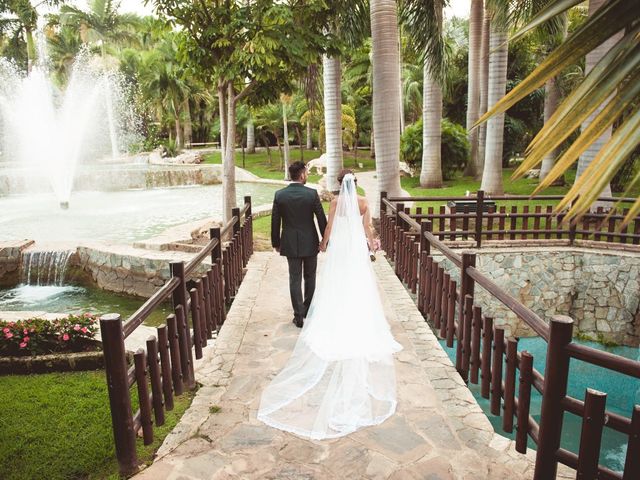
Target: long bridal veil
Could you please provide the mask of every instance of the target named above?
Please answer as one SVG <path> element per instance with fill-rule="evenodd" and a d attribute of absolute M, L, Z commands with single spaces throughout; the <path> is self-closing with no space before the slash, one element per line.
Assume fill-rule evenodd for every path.
<path fill-rule="evenodd" d="M 402 348 L 393 338 L 386 320 L 369 256 L 364 229 L 359 209 L 354 175 L 348 174 L 343 179 L 325 262 L 319 276 L 316 291 L 300 336 L 286 365 L 263 392 L 257 418 L 271 426 L 313 439 L 334 438 L 348 434 L 362 427 L 381 423 L 395 412 L 396 404 L 396 381 L 392 354 Z"/>

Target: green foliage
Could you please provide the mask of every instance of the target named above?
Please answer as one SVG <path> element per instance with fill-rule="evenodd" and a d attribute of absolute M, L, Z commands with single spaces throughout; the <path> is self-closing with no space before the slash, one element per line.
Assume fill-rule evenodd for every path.
<path fill-rule="evenodd" d="M 70 315 L 69 317 L 52 321 L 36 318 L 12 322 L 0 321 L 0 356 L 21 356 L 45 354 L 56 352 L 76 352 L 95 349 L 95 343 L 92 341 L 98 328 L 96 316 L 88 313 L 81 316 Z"/>
<path fill-rule="evenodd" d="M 443 117 L 441 124 L 442 134 L 441 152 L 443 179 L 448 180 L 455 178 L 456 173 L 462 171 L 466 165 L 469 155 L 469 144 L 467 139 L 466 130 L 460 125 L 454 123 Z M 417 169 L 421 165 L 423 149 L 422 148 L 422 137 L 423 123 L 421 118 L 419 121 L 407 127 L 401 137 L 401 158 L 412 168 Z"/>

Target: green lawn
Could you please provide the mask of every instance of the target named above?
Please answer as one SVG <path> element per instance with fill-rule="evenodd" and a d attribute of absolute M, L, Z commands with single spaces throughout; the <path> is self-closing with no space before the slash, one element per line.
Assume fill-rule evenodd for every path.
<path fill-rule="evenodd" d="M 73 373 L 58 373 L 23 376 L 0 376 L 0 449 L 2 461 L 0 465 L 0 477 L 4 480 L 53 479 L 89 479 L 118 478 L 105 376 L 103 371 Z M 154 453 L 190 404 L 193 394 L 185 393 L 175 401 L 175 410 L 166 413 L 166 424 L 154 429 L 154 443 L 144 447 L 140 438 L 138 442 L 138 458 L 141 463 L 150 463 Z M 132 393 L 133 411 L 137 410 L 137 396 L 133 388 Z"/>
<path fill-rule="evenodd" d="M 271 162 L 266 151 L 260 151 L 253 154 L 245 154 L 244 164 L 241 151 L 236 153 L 236 165 L 245 169 L 262 178 L 280 180 L 284 180 L 283 169 L 283 165 L 277 148 L 271 148 Z M 359 150 L 357 158 L 354 156 L 354 152 L 344 152 L 344 166 L 358 171 L 366 171 L 375 169 L 375 160 L 370 158 L 368 150 Z M 304 150 L 304 154 L 297 148 L 292 148 L 290 152 L 292 161 L 300 160 L 303 156 L 304 161 L 308 162 L 319 157 L 322 153 L 318 150 Z M 205 154 L 205 159 L 204 163 L 217 164 L 221 164 L 221 156 L 220 152 Z M 313 172 L 309 177 L 309 183 L 317 183 L 321 177 Z M 359 164 L 362 164 L 362 169 L 359 168 Z"/>
<path fill-rule="evenodd" d="M 480 182 L 470 177 L 461 177 L 445 182 L 445 187 L 437 189 L 427 189 L 419 187 L 419 176 L 414 177 L 403 177 L 401 180 L 402 187 L 412 196 L 465 196 L 467 191 L 473 193 L 480 189 Z M 517 180 L 510 180 L 514 169 L 510 168 L 503 171 L 503 178 L 505 194 L 518 195 L 530 195 L 534 190 L 538 184 L 538 180 L 522 178 Z M 539 195 L 563 195 L 567 192 L 575 177 L 575 171 L 571 170 L 566 175 L 566 185 L 549 187 Z M 526 200 L 520 201 L 500 201 L 496 202 L 499 206 L 506 205 L 508 210 L 511 206 L 521 206 L 526 204 L 531 205 L 531 201 Z M 424 208 L 428 206 L 440 206 L 443 202 L 418 202 L 415 206 Z M 541 200 L 533 202 L 538 205 L 554 205 L 559 202 L 556 200 Z"/>

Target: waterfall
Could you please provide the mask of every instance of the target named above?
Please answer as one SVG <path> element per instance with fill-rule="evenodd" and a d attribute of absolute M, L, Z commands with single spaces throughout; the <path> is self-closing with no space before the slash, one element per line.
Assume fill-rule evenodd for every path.
<path fill-rule="evenodd" d="M 62 286 L 64 282 L 64 277 L 72 251 L 38 251 L 34 252 L 24 252 L 22 255 L 21 267 L 22 277 L 22 283 L 29 285 L 51 285 Z"/>

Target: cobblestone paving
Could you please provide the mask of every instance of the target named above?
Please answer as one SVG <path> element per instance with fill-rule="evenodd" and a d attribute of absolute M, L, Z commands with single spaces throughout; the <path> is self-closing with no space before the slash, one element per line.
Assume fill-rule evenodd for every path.
<path fill-rule="evenodd" d="M 494 433 L 487 419 L 417 310 L 409 295 L 397 279 L 387 261 L 381 255 L 375 265 L 386 313 L 395 337 L 405 348 L 396 357 L 399 404 L 397 413 L 381 425 L 364 429 L 339 439 L 324 441 L 309 441 L 264 425 L 256 419 L 261 391 L 286 362 L 299 331 L 291 322 L 286 261 L 273 253 L 256 253 L 250 263 L 244 282 L 215 344 L 206 348 L 204 358 L 197 362 L 196 378 L 202 384 L 190 408 L 159 450 L 156 462 L 135 477 L 141 479 L 406 479 L 526 479 L 532 477 L 533 451 L 525 456 L 516 453 L 511 441 Z"/>

